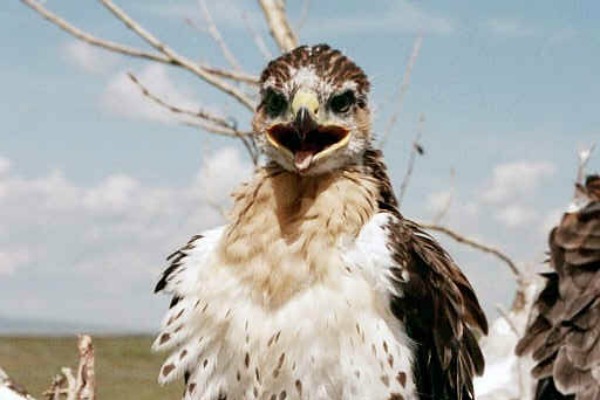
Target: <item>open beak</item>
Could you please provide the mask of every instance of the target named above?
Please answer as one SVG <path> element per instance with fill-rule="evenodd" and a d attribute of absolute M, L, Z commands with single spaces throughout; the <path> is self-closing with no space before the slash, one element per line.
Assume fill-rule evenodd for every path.
<path fill-rule="evenodd" d="M 267 132 L 267 138 L 272 145 L 293 159 L 294 165 L 299 172 L 304 172 L 311 166 L 313 162 L 328 155 L 336 149 L 346 145 L 349 139 L 349 131 L 343 127 L 320 122 L 318 118 L 319 102 L 316 93 L 310 90 L 300 89 L 295 95 L 291 105 L 293 116 L 291 123 L 277 124 L 269 128 Z"/>

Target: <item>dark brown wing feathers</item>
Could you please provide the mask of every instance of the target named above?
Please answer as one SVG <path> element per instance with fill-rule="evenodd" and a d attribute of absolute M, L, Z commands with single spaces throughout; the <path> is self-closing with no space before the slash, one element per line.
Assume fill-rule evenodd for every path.
<path fill-rule="evenodd" d="M 488 328 L 487 321 L 470 283 L 443 248 L 414 222 L 404 219 L 398 211 L 396 200 L 379 151 L 370 149 L 365 155 L 364 164 L 380 184 L 380 192 L 378 202 L 380 211 L 391 212 L 396 218 L 389 228 L 391 244 L 397 268 L 392 273 L 409 272 L 408 280 L 398 278 L 396 282 L 403 295 L 392 299 L 390 306 L 393 312 L 404 324 L 408 334 L 416 344 L 415 376 L 417 380 L 417 389 L 421 399 L 473 399 L 473 377 L 483 373 L 484 359 L 475 335 L 476 331 L 487 333 Z"/>
<path fill-rule="evenodd" d="M 589 204 L 578 212 L 565 214 L 559 226 L 550 233 L 551 267 L 554 271 L 545 275 L 547 283 L 534 304 L 534 317 L 517 347 L 517 354 L 522 355 L 531 353 L 536 365 L 532 371 L 534 377 L 539 379 L 536 399 L 547 399 L 550 393 L 557 399 L 596 400 L 600 399 L 600 196 L 600 177 L 589 177 L 584 188 L 580 188 L 588 195 Z"/>

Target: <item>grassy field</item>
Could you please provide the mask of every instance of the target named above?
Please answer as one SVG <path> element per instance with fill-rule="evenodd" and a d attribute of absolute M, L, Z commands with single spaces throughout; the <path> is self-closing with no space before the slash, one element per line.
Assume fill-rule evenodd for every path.
<path fill-rule="evenodd" d="M 96 368 L 98 399 L 112 399 L 161 400 L 180 399 L 184 386 L 180 383 L 161 387 L 155 382 L 164 354 L 154 354 L 150 352 L 152 338 L 144 336 L 125 336 L 121 337 L 93 337 L 96 354 Z M 27 388 L 36 398 L 41 399 L 41 393 L 48 388 L 52 379 L 64 365 L 71 367 L 76 371 L 78 361 L 75 337 L 0 337 L 0 366 L 15 380 Z"/>

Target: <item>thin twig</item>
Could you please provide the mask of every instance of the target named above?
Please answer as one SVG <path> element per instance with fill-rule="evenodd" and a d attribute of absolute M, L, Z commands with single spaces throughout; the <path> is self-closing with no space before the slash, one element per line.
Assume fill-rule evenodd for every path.
<path fill-rule="evenodd" d="M 150 91 L 147 87 L 143 85 L 135 75 L 128 73 L 129 78 L 133 81 L 140 90 L 142 94 L 156 104 L 176 114 L 186 115 L 196 119 L 180 121 L 183 125 L 195 128 L 199 128 L 205 131 L 216 134 L 240 139 L 248 152 L 254 165 L 257 165 L 259 152 L 256 146 L 251 132 L 244 132 L 240 131 L 236 128 L 235 124 L 228 120 L 203 110 L 193 111 L 174 106 Z"/>
<path fill-rule="evenodd" d="M 220 48 L 222 53 L 224 57 L 233 69 L 237 71 L 241 71 L 242 67 L 237 59 L 226 43 L 217 27 L 207 6 L 205 0 L 198 0 L 199 6 L 202 12 L 203 17 L 207 26 L 206 27 L 207 31 Z"/>
<path fill-rule="evenodd" d="M 20 0 L 25 4 L 34 10 L 47 20 L 60 28 L 66 32 L 87 43 L 118 53 L 130 56 L 137 57 L 164 63 L 171 63 L 167 58 L 159 54 L 155 54 L 107 40 L 100 39 L 88 33 L 81 30 L 47 9 L 35 0 Z"/>
<path fill-rule="evenodd" d="M 450 173 L 450 192 L 448 197 L 442 207 L 436 215 L 432 219 L 432 223 L 438 224 L 444 219 L 451 207 L 452 203 L 454 199 L 455 191 L 455 180 L 456 172 L 454 168 L 451 168 Z"/>
<path fill-rule="evenodd" d="M 581 149 L 578 153 L 578 158 L 577 179 L 576 183 L 582 184 L 584 183 L 585 169 L 593 152 L 595 149 L 596 144 L 592 143 L 589 147 Z"/>
<path fill-rule="evenodd" d="M 509 313 L 502 305 L 498 304 L 496 304 L 495 308 L 503 319 L 505 320 L 517 338 L 520 338 L 522 334 L 520 333 L 511 317 Z"/>
<path fill-rule="evenodd" d="M 401 113 L 405 95 L 409 87 L 410 83 L 411 74 L 419 54 L 423 39 L 423 35 L 419 34 L 415 39 L 410 56 L 407 63 L 399 90 L 396 109 L 392 114 L 385 129 L 380 141 L 380 147 L 384 147 L 391 132 Z"/>
<path fill-rule="evenodd" d="M 242 12 L 242 19 L 244 22 L 246 28 L 253 38 L 253 40 L 259 51 L 263 55 L 264 59 L 268 61 L 274 58 L 271 52 L 259 32 L 255 28 L 249 18 L 247 12 Z"/>
<path fill-rule="evenodd" d="M 127 75 L 134 84 L 139 88 L 143 95 L 158 105 L 168 110 L 173 113 L 190 116 L 190 117 L 203 119 L 211 123 L 232 131 L 235 130 L 231 121 L 204 110 L 193 111 L 176 106 L 169 103 L 155 94 L 146 86 L 132 73 L 128 71 Z M 231 135 L 235 137 L 235 134 Z"/>
<path fill-rule="evenodd" d="M 172 62 L 193 73 L 201 79 L 231 96 L 251 111 L 254 109 L 254 102 L 240 90 L 205 70 L 197 64 L 183 56 L 177 53 L 157 38 L 144 28 L 110 0 L 99 0 L 110 12 L 141 38 L 172 61 Z"/>
<path fill-rule="evenodd" d="M 282 53 L 290 51 L 298 46 L 298 40 L 287 18 L 284 0 L 259 0 L 260 5 L 261 7 L 271 34 L 275 42 L 278 46 Z"/>
<path fill-rule="evenodd" d="M 243 72 L 241 72 L 226 70 L 202 64 L 202 69 L 214 75 L 224 78 L 243 83 L 253 86 L 257 86 L 259 81 L 258 77 L 254 75 Z"/>
<path fill-rule="evenodd" d="M 413 171 L 416 160 L 417 155 L 423 155 L 423 149 L 420 143 L 420 140 L 424 132 L 425 115 L 421 114 L 419 120 L 416 134 L 414 139 L 412 145 L 410 153 L 406 172 L 400 187 L 398 198 L 398 205 L 400 206 L 407 190 Z"/>
<path fill-rule="evenodd" d="M 78 39 L 91 45 L 116 53 L 136 58 L 139 58 L 180 67 L 184 67 L 178 64 L 171 59 L 161 54 L 149 52 L 122 44 L 115 42 L 99 38 L 78 28 L 47 9 L 36 0 L 20 0 L 26 5 L 30 7 L 44 18 L 64 31 Z M 239 72 L 225 70 L 206 65 L 198 65 L 198 67 L 215 76 L 240 82 L 252 85 L 256 85 L 258 81 L 257 77 Z"/>
<path fill-rule="evenodd" d="M 199 128 L 208 132 L 225 136 L 237 138 L 241 140 L 249 154 L 255 166 L 258 161 L 258 151 L 253 139 L 252 132 L 242 132 L 238 130 L 233 120 L 224 118 L 204 110 L 192 111 L 171 104 L 149 90 L 133 73 L 129 72 L 128 76 L 141 92 L 146 97 L 156 104 L 175 114 L 185 115 L 194 118 L 194 120 L 188 120 L 180 121 L 183 125 L 196 128 Z"/>
<path fill-rule="evenodd" d="M 310 0 L 304 0 L 302 6 L 301 13 L 297 23 L 296 24 L 296 31 L 299 32 L 305 24 L 308 18 L 310 6 Z"/>
<path fill-rule="evenodd" d="M 500 250 L 488 245 L 483 244 L 473 239 L 468 238 L 447 227 L 439 225 L 426 223 L 420 223 L 420 226 L 424 228 L 442 233 L 448 236 L 458 242 L 495 256 L 507 264 L 510 270 L 517 278 L 518 281 L 522 280 L 522 274 L 520 270 L 512 259 Z"/>
<path fill-rule="evenodd" d="M 87 335 L 79 335 L 78 340 L 79 359 L 80 359 L 76 378 L 77 386 L 76 395 L 74 400 L 95 400 L 96 392 L 95 369 L 95 360 L 94 349 L 91 337 Z"/>

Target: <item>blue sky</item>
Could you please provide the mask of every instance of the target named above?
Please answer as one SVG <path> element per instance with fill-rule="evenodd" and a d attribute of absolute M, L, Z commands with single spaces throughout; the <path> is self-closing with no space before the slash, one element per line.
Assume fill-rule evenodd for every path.
<path fill-rule="evenodd" d="M 231 101 L 185 72 L 117 56 L 84 46 L 46 22 L 16 0 L 0 9 L 2 56 L 0 60 L 1 109 L 0 160 L 0 316 L 58 319 L 138 329 L 154 329 L 167 301 L 150 293 L 165 256 L 192 235 L 221 221 L 216 205 L 227 204 L 227 193 L 251 170 L 242 147 L 229 140 L 217 138 L 174 122 L 170 116 L 144 101 L 123 74 L 133 70 L 147 85 L 178 104 L 224 110 L 247 127 L 250 115 Z M 424 38 L 398 123 L 384 149 L 394 183 L 399 187 L 420 115 L 425 115 L 423 143 L 427 154 L 419 159 L 402 210 L 407 217 L 428 221 L 451 199 L 451 207 L 442 223 L 504 250 L 523 266 L 540 268 L 548 229 L 570 200 L 578 150 L 600 139 L 600 80 L 596 78 L 600 67 L 600 4 L 593 1 L 568 2 L 358 1 L 310 1 L 310 12 L 299 36 L 306 43 L 326 42 L 345 51 L 372 76 L 375 133 L 381 133 L 397 103 L 396 95 L 415 36 L 423 32 Z M 158 36 L 189 57 L 227 65 L 209 35 L 182 22 L 189 17 L 201 27 L 203 23 L 196 1 L 122 1 L 118 3 Z M 266 62 L 249 38 L 241 17 L 244 12 L 275 52 L 255 2 L 229 0 L 207 2 L 222 33 L 248 72 L 258 73 Z M 456 245 L 443 239 L 475 284 L 491 317 L 496 303 L 509 304 L 513 293 L 512 279 L 505 266 L 495 259 Z M 145 46 L 95 2 L 77 7 L 74 2 L 45 1 L 46 6 L 93 33 L 136 46 Z M 288 1 L 293 22 L 299 19 L 302 2 Z M 599 153 L 590 160 L 589 171 L 600 170 Z"/>

